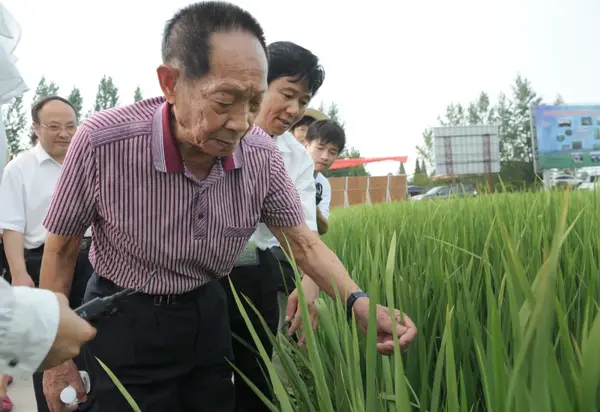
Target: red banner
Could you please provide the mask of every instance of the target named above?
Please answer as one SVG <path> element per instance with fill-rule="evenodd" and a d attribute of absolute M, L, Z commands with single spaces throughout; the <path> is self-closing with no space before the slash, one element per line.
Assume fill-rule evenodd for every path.
<path fill-rule="evenodd" d="M 403 163 L 407 163 L 407 156 L 397 156 L 395 157 L 388 157 L 366 158 L 356 158 L 342 159 L 338 159 L 334 162 L 330 168 L 330 170 L 337 169 L 353 167 L 363 165 L 369 163 L 379 162 L 384 161 L 397 161 Z"/>

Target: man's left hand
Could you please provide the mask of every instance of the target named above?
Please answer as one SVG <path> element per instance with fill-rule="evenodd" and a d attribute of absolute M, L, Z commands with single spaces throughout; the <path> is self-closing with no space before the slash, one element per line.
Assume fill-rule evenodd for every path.
<path fill-rule="evenodd" d="M 310 322 L 313 330 L 316 329 L 318 322 L 318 313 L 314 301 L 320 297 L 320 288 L 311 279 L 305 276 L 302 283 L 303 290 L 310 314 Z M 298 291 L 296 288 L 288 298 L 288 302 L 286 314 L 286 321 L 292 321 L 287 334 L 291 336 L 299 329 L 302 323 L 301 309 L 299 303 L 299 296 Z M 305 341 L 305 334 L 304 330 L 298 342 L 299 347 L 303 345 Z"/>
<path fill-rule="evenodd" d="M 399 310 L 394 310 L 395 314 L 392 319 L 389 308 L 378 304 L 377 303 L 376 308 L 377 334 L 377 348 L 378 352 L 384 355 L 389 355 L 394 353 L 393 323 L 395 326 L 396 332 L 398 339 L 401 352 L 406 350 L 415 338 L 417 334 L 417 329 L 414 323 L 406 314 L 402 314 Z M 366 335 L 369 315 L 369 299 L 365 297 L 361 297 L 356 300 L 353 308 L 358 325 L 361 331 Z"/>

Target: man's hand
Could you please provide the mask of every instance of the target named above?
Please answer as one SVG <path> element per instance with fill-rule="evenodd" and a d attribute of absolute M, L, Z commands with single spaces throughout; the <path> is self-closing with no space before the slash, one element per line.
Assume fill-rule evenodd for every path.
<path fill-rule="evenodd" d="M 34 283 L 30 275 L 25 271 L 23 272 L 17 272 L 11 273 L 12 285 L 16 286 L 35 287 Z"/>
<path fill-rule="evenodd" d="M 57 412 L 74 411 L 78 409 L 78 405 L 64 405 L 60 399 L 60 394 L 63 389 L 69 385 L 76 389 L 77 394 L 77 398 L 80 402 L 84 402 L 87 398 L 87 394 L 82 380 L 77 367 L 73 361 L 69 360 L 61 365 L 45 371 L 43 378 L 43 390 L 50 412 Z"/>
<path fill-rule="evenodd" d="M 393 326 L 394 322 L 401 351 L 405 351 L 415 338 L 417 334 L 417 328 L 409 317 L 395 309 L 395 316 L 391 319 L 389 308 L 378 304 L 376 306 L 377 334 L 377 348 L 378 352 L 384 355 L 391 355 L 394 351 Z M 353 308 L 358 325 L 361 331 L 366 335 L 369 315 L 369 299 L 365 297 L 361 297 L 356 300 Z"/>
<path fill-rule="evenodd" d="M 312 329 L 315 330 L 318 323 L 318 313 L 314 301 L 320 297 L 320 289 L 316 283 L 309 278 L 305 276 L 302 282 L 302 286 L 309 310 Z M 302 324 L 301 309 L 299 303 L 299 295 L 297 289 L 295 289 L 288 298 L 288 302 L 286 314 L 286 321 L 291 321 L 292 322 L 288 331 L 290 336 L 298 330 Z M 299 347 L 303 345 L 305 341 L 305 333 L 303 332 L 298 342 Z"/>
<path fill-rule="evenodd" d="M 57 334 L 52 346 L 42 363 L 39 370 L 43 370 L 59 366 L 64 362 L 72 359 L 79 354 L 81 346 L 95 337 L 96 331 L 90 324 L 75 313 L 69 306 L 68 301 L 64 295 L 56 293 L 59 304 L 59 322 Z"/>

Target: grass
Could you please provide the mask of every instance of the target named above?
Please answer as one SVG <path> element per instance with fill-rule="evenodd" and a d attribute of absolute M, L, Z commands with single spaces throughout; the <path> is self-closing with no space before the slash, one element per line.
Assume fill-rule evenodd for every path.
<path fill-rule="evenodd" d="M 347 321 L 344 306 L 327 297 L 318 300 L 319 327 L 315 333 L 308 332 L 305 347 L 299 348 L 281 336 L 273 341 L 286 373 L 285 386 L 269 362 L 266 371 L 274 382 L 276 400 L 268 405 L 271 411 L 329 412 L 418 411 L 495 411 L 594 411 L 599 409 L 600 401 L 597 391 L 600 378 L 600 332 L 598 269 L 600 265 L 600 194 L 579 192 L 548 192 L 482 196 L 477 199 L 414 202 L 349 208 L 335 211 L 330 222 L 331 231 L 324 239 L 346 265 L 355 281 L 380 303 L 405 310 L 419 327 L 419 336 L 406 354 L 383 357 L 376 353 L 374 328 L 362 337 L 354 323 Z M 307 319 L 304 296 L 300 294 L 302 306 Z"/>
<path fill-rule="evenodd" d="M 600 405 L 597 389 L 600 377 L 600 333 L 598 268 L 600 264 L 600 197 L 593 193 L 558 193 L 554 192 L 483 196 L 479 198 L 355 207 L 336 211 L 330 223 L 331 232 L 324 239 L 346 265 L 355 281 L 383 304 L 399 307 L 410 315 L 419 328 L 419 337 L 406 354 L 385 358 L 374 353 L 373 334 L 363 337 L 346 321 L 343 307 L 327 297 L 319 301 L 320 327 L 307 340 L 307 349 L 298 349 L 286 340 L 278 339 L 277 351 L 288 358 L 284 366 L 292 378 L 284 401 L 298 411 L 596 411 Z"/>

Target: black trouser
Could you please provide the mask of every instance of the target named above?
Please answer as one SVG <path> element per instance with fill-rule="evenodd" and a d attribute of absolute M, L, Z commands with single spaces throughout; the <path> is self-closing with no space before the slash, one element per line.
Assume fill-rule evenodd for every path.
<path fill-rule="evenodd" d="M 173 296 L 156 296 L 139 293 L 128 297 L 121 306 L 120 312 L 98 324 L 96 338 L 87 345 L 90 352 L 108 366 L 131 395 L 143 412 L 233 412 L 235 400 L 231 369 L 227 359 L 232 359 L 230 334 L 225 296 L 219 284 L 215 280 L 189 293 Z M 93 372 L 92 391 L 99 412 L 126 412 L 131 410 L 125 399 L 97 363 Z M 123 289 L 94 273 L 86 290 L 85 301 L 113 294 Z"/>
<path fill-rule="evenodd" d="M 87 283 L 93 271 L 88 259 L 89 249 L 89 239 L 84 239 L 82 246 L 78 256 L 69 298 L 70 307 L 75 308 L 81 305 L 84 295 Z M 40 273 L 43 251 L 43 246 L 36 249 L 25 250 L 25 261 L 27 272 L 31 277 L 36 287 L 39 287 Z M 33 383 L 38 412 L 50 412 L 43 391 L 43 372 L 38 372 L 33 374 Z M 81 370 L 88 370 L 86 356 L 83 352 L 73 360 Z M 80 410 L 87 410 L 85 405 L 81 405 Z"/>
<path fill-rule="evenodd" d="M 232 342 L 235 365 L 268 399 L 272 399 L 272 390 L 266 367 L 260 356 L 246 324 L 233 297 L 230 286 L 229 278 L 233 284 L 256 331 L 267 353 L 271 356 L 273 348 L 267 333 L 255 312 L 246 302 L 242 295 L 248 297 L 269 327 L 271 333 L 276 334 L 279 320 L 279 310 L 277 297 L 278 289 L 278 282 L 274 271 L 280 266 L 271 251 L 259 251 L 259 266 L 238 267 L 233 269 L 229 277 L 222 278 L 221 283 L 228 297 L 230 324 L 232 333 L 234 337 Z M 251 388 L 247 385 L 242 377 L 236 373 L 235 378 L 236 404 L 236 412 L 260 412 L 269 410 Z"/>

